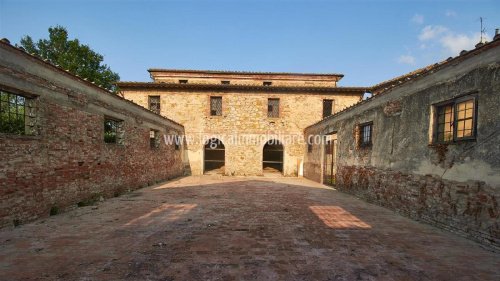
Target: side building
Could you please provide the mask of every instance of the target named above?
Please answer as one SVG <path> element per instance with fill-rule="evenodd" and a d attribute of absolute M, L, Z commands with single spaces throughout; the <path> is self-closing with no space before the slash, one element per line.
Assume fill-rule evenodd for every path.
<path fill-rule="evenodd" d="M 331 116 L 305 129 L 306 138 L 311 139 L 305 158 L 304 175 L 309 179 L 333 185 L 338 189 L 389 208 L 413 218 L 456 232 L 496 249 L 500 248 L 500 64 L 500 39 L 497 35 L 494 41 L 486 44 L 480 44 L 472 51 L 463 51 L 461 55 L 377 85 L 372 90 L 375 94 L 372 98 Z M 314 142 L 318 135 L 322 142 Z"/>
<path fill-rule="evenodd" d="M 336 74 L 268 73 L 188 70 L 149 69 L 153 82 L 123 82 L 117 83 L 123 97 L 179 123 L 185 127 L 190 172 L 194 175 L 213 172 L 229 175 L 261 175 L 267 172 L 278 172 L 288 176 L 296 176 L 301 174 L 304 151 L 304 140 L 303 131 L 305 127 L 360 101 L 366 89 L 357 87 L 337 87 L 337 83 L 344 75 Z"/>
<path fill-rule="evenodd" d="M 158 115 L 43 60 L 10 45 L 5 38 L 0 44 L 0 226 L 16 225 L 102 198 L 110 197 L 183 174 L 183 145 L 167 144 L 162 140 L 163 135 L 183 136 L 184 126 Z"/>

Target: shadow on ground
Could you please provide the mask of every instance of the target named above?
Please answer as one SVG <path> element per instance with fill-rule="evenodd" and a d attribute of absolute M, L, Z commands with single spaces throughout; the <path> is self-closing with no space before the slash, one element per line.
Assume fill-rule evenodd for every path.
<path fill-rule="evenodd" d="M 409 220 L 390 211 L 304 179 L 276 178 L 246 178 L 206 176 L 183 178 L 140 190 L 102 203 L 97 208 L 89 206 L 14 229 L 3 229 L 0 233 L 0 280 L 378 280 L 498 280 L 500 255 L 483 250 L 477 244 L 426 225 Z"/>

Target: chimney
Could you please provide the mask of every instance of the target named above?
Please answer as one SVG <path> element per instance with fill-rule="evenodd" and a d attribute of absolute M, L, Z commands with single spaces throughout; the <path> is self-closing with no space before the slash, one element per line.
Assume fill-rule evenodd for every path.
<path fill-rule="evenodd" d="M 496 28 L 495 31 L 495 35 L 493 39 L 494 40 L 496 40 L 500 38 L 500 29 L 498 28 Z"/>

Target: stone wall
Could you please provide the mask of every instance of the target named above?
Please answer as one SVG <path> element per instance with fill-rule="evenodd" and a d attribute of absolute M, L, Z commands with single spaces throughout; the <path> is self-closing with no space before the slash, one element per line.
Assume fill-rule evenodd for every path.
<path fill-rule="evenodd" d="M 174 146 L 160 142 L 159 148 L 150 148 L 150 129 L 158 130 L 162 134 L 183 134 L 183 127 L 172 121 L 148 111 L 120 97 L 27 54 L 5 43 L 0 42 L 0 90 L 31 97 L 36 109 L 34 119 L 35 123 L 33 135 L 17 135 L 0 133 L 0 226 L 22 223 L 76 206 L 80 202 L 119 195 L 124 192 L 142 187 L 183 174 L 182 149 L 176 150 Z M 122 120 L 123 144 L 110 144 L 104 142 L 104 120 L 105 116 Z"/>
<path fill-rule="evenodd" d="M 337 74 L 285 73 L 271 73 L 249 72 L 211 71 L 192 70 L 194 71 L 150 69 L 149 72 L 155 82 L 178 84 L 180 80 L 184 80 L 189 84 L 221 84 L 223 80 L 233 85 L 243 85 L 262 86 L 264 82 L 271 82 L 273 86 L 301 86 L 335 87 L 337 82 L 344 76 Z"/>
<path fill-rule="evenodd" d="M 337 167 L 336 188 L 392 209 L 416 219 L 428 222 L 463 235 L 496 249 L 500 248 L 500 209 L 498 205 L 500 198 L 500 116 L 497 111 L 500 106 L 500 39 L 457 58 L 426 75 L 416 78 L 384 92 L 373 98 L 310 127 L 305 130 L 306 136 L 324 136 L 336 132 L 338 142 L 335 162 Z M 433 139 L 436 104 L 464 96 L 475 96 L 477 103 L 477 131 L 475 139 L 437 145 Z M 304 176 L 317 181 L 323 181 L 324 144 L 314 144 L 311 153 L 306 153 Z M 371 147 L 360 147 L 357 142 L 358 127 L 365 122 L 373 122 L 373 139 Z"/>
<path fill-rule="evenodd" d="M 161 99 L 161 114 L 185 126 L 186 133 L 189 164 L 192 174 L 198 175 L 203 173 L 203 151 L 205 142 L 208 138 L 215 137 L 220 139 L 225 145 L 226 161 L 225 175 L 263 175 L 262 166 L 263 148 L 266 142 L 271 139 L 278 139 L 284 146 L 284 176 L 297 176 L 301 166 L 305 149 L 303 131 L 305 127 L 322 119 L 323 99 L 335 99 L 334 111 L 336 112 L 359 101 L 361 97 L 361 92 L 350 93 L 318 94 L 305 92 L 293 93 L 278 93 L 265 91 L 241 92 L 228 90 L 219 92 L 198 90 L 162 89 L 138 89 L 122 87 L 124 97 L 144 107 L 148 107 L 148 96 L 160 95 Z M 221 96 L 223 101 L 223 111 L 222 116 L 209 116 L 209 102 L 210 96 Z M 280 98 L 280 118 L 267 118 L 267 98 Z M 242 139 L 250 140 L 241 143 Z"/>

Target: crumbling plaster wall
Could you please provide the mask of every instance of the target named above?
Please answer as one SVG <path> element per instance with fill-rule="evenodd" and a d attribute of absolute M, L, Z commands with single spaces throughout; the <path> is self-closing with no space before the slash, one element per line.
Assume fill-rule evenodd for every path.
<path fill-rule="evenodd" d="M 338 167 L 336 188 L 390 208 L 412 217 L 456 232 L 495 248 L 499 248 L 500 238 L 499 204 L 500 196 L 500 116 L 498 112 L 500 105 L 500 48 L 496 47 L 414 81 L 409 82 L 354 108 L 306 129 L 306 136 L 338 132 L 338 154 L 336 159 Z M 478 106 L 477 127 L 477 137 L 475 141 L 461 142 L 445 145 L 432 145 L 432 105 L 471 93 L 476 94 Z M 315 145 L 312 152 L 306 154 L 304 176 L 321 182 L 322 172 L 323 145 Z M 358 124 L 373 121 L 373 144 L 371 148 L 357 148 L 355 133 Z"/>

